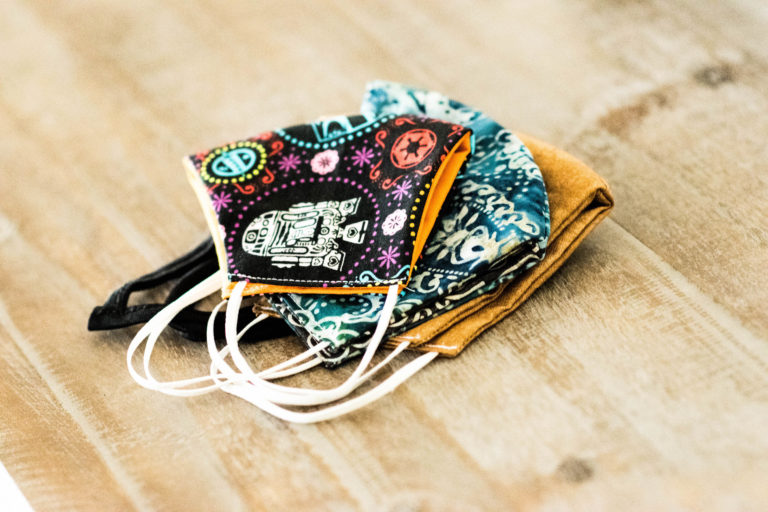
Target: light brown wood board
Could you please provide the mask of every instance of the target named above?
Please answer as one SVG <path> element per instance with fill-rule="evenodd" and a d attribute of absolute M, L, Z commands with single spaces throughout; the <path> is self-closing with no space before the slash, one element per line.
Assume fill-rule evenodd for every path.
<path fill-rule="evenodd" d="M 35 510 L 765 510 L 768 467 L 768 234 L 768 12 L 759 0 L 716 2 L 273 2 L 53 2 L 8 0 L 0 5 L 0 457 Z M 118 285 L 179 255 L 202 239 L 207 228 L 180 166 L 180 156 L 224 141 L 327 114 L 356 112 L 366 80 L 391 79 L 437 89 L 479 108 L 511 128 L 535 135 L 579 156 L 608 180 L 616 197 L 616 211 L 580 247 L 569 262 L 517 312 L 473 343 L 458 359 L 436 361 L 394 393 L 352 416 L 313 426 L 295 426 L 275 420 L 236 398 L 219 394 L 183 400 L 155 394 L 134 385 L 124 368 L 124 352 L 134 330 L 99 335 L 84 331 L 88 311 Z M 205 371 L 205 348 L 172 337 L 157 350 L 157 366 L 167 377 Z M 247 347 L 250 358 L 274 362 L 300 349 L 294 341 Z M 327 387 L 349 373 L 345 367 L 334 373 L 318 370 L 294 381 Z"/>

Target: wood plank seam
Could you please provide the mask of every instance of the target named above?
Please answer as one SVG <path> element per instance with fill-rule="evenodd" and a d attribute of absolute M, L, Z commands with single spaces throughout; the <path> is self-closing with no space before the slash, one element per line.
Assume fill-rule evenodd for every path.
<path fill-rule="evenodd" d="M 116 481 L 122 485 L 127 497 L 134 505 L 137 510 L 152 510 L 151 504 L 144 498 L 139 485 L 123 468 L 111 452 L 108 446 L 101 438 L 97 430 L 90 423 L 75 401 L 70 398 L 64 386 L 59 383 L 52 372 L 47 371 L 45 363 L 29 341 L 25 339 L 12 320 L 2 299 L 0 299 L 0 324 L 14 343 L 22 353 L 32 367 L 48 385 L 50 391 L 64 410 L 81 429 L 85 438 L 89 440 L 107 468 L 111 471 Z"/>
<path fill-rule="evenodd" d="M 701 290 L 683 274 L 663 259 L 614 219 L 610 218 L 604 222 L 611 222 L 622 231 L 637 250 L 655 264 L 660 274 L 671 282 L 687 297 L 692 300 L 699 313 L 713 320 L 712 324 L 721 327 L 720 332 L 725 336 L 732 339 L 734 343 L 740 347 L 758 362 L 768 374 L 768 343 L 748 328 L 720 304 Z"/>

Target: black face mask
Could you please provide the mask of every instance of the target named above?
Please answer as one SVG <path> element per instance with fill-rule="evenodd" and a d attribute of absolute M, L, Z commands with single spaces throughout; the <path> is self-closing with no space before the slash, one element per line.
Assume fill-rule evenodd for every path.
<path fill-rule="evenodd" d="M 208 238 L 188 253 L 148 274 L 126 283 L 112 293 L 104 304 L 93 309 L 88 321 L 88 330 L 93 331 L 112 330 L 145 323 L 166 306 L 178 298 L 202 280 L 218 270 L 215 245 L 212 239 Z M 183 309 L 168 325 L 186 339 L 198 342 L 206 340 L 206 325 L 212 312 L 199 310 L 191 305 Z M 289 336 L 292 332 L 285 322 L 278 318 L 266 318 L 260 325 L 259 330 L 249 330 L 242 341 L 250 342 Z M 133 292 L 150 291 L 170 286 L 174 282 L 163 303 L 146 303 L 128 306 L 128 302 Z M 216 339 L 224 339 L 224 312 L 216 314 L 214 330 Z M 238 320 L 239 331 L 248 323 L 250 307 L 243 308 Z"/>

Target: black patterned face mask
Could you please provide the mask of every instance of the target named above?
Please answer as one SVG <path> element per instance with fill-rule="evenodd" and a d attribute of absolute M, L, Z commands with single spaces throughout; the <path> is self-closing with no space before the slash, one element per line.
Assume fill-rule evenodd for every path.
<path fill-rule="evenodd" d="M 195 155 L 187 160 L 191 180 L 206 214 L 218 251 L 221 269 L 226 269 L 227 283 L 222 290 L 226 298 L 238 283 L 245 282 L 243 294 L 272 293 L 324 293 L 329 294 L 386 293 L 391 285 L 405 286 L 444 199 L 469 150 L 469 131 L 461 126 L 423 117 L 390 115 L 369 120 L 362 116 L 342 117 L 270 132 Z"/>
<path fill-rule="evenodd" d="M 422 116 L 392 114 L 375 118 L 360 116 L 338 117 L 266 133 L 196 154 L 186 160 L 189 178 L 202 206 L 211 231 L 221 269 L 166 306 L 141 329 L 129 347 L 128 362 L 132 376 L 144 386 L 171 394 L 197 394 L 219 388 L 244 398 L 275 415 L 294 421 L 315 421 L 347 412 L 387 391 L 433 358 L 423 356 L 400 370 L 386 386 L 367 392 L 365 401 L 352 401 L 311 413 L 296 413 L 277 405 L 317 405 L 344 397 L 378 370 L 365 371 L 386 330 L 399 294 L 407 284 L 456 175 L 471 151 L 471 131 L 462 126 Z M 264 372 L 254 373 L 238 349 L 238 315 L 243 296 L 274 293 L 319 294 L 354 297 L 363 294 L 386 294 L 384 305 L 359 367 L 344 384 L 332 390 L 295 390 L 267 381 L 321 363 L 316 354 L 328 346 L 318 345 L 294 359 Z M 214 311 L 209 322 L 207 340 L 213 362 L 210 376 L 160 384 L 149 372 L 149 355 L 160 333 L 179 311 L 220 288 L 227 303 L 224 333 L 228 345 L 220 351 L 215 345 L 214 319 L 223 302 Z M 138 374 L 132 364 L 133 354 L 145 340 L 144 377 Z M 237 369 L 225 361 L 229 356 Z"/>

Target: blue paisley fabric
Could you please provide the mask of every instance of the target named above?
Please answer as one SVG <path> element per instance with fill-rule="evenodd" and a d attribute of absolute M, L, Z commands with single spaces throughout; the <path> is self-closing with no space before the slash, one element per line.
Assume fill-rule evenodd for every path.
<path fill-rule="evenodd" d="M 462 125 L 473 130 L 475 138 L 474 154 L 456 179 L 406 289 L 400 294 L 387 333 L 388 337 L 399 334 L 433 317 L 467 302 L 518 276 L 543 258 L 549 234 L 549 207 L 543 178 L 529 151 L 515 135 L 482 113 L 436 92 L 413 88 L 397 83 L 377 81 L 368 84 L 361 111 L 367 118 L 406 114 L 423 115 Z M 271 303 L 309 347 L 321 342 L 329 342 L 331 347 L 322 353 L 327 366 L 335 366 L 357 355 L 363 349 L 376 325 L 385 297 L 379 293 L 346 296 L 283 294 L 268 295 Z"/>

